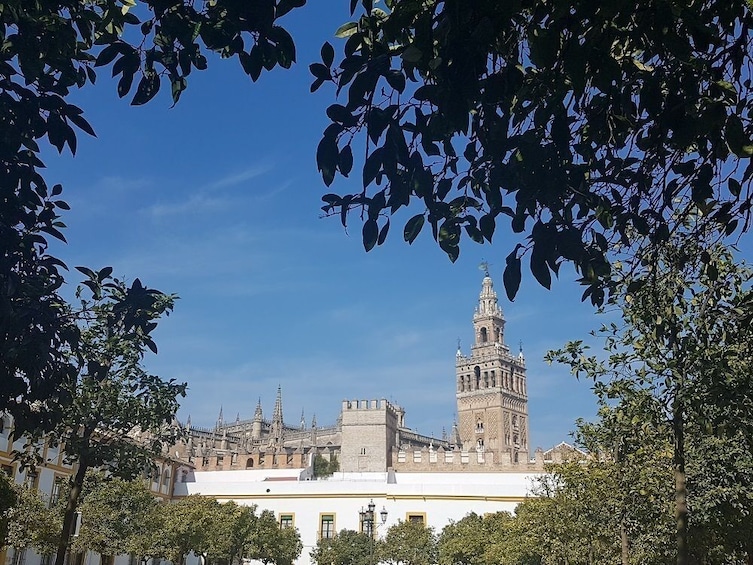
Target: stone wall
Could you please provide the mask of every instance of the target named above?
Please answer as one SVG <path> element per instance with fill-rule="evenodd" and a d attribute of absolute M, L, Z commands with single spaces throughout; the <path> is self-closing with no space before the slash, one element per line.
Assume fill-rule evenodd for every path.
<path fill-rule="evenodd" d="M 401 409 L 385 400 L 343 400 L 341 416 L 342 420 L 341 434 L 342 444 L 340 459 L 340 469 L 345 472 L 383 472 L 392 465 L 392 452 L 396 446 L 398 425 L 401 420 Z"/>
<path fill-rule="evenodd" d="M 447 450 L 441 447 L 437 449 L 425 448 L 409 450 L 394 449 L 392 457 L 393 469 L 397 472 L 513 472 L 525 473 L 530 472 L 543 472 L 547 463 L 561 463 L 568 460 L 583 460 L 588 455 L 564 442 L 547 451 L 537 449 L 533 458 L 529 458 L 528 452 L 518 451 L 517 463 L 510 452 L 477 451 Z"/>

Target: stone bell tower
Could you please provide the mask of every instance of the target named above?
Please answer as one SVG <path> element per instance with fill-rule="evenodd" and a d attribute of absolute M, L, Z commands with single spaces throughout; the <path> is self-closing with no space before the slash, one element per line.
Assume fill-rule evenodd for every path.
<path fill-rule="evenodd" d="M 485 274 L 479 299 L 473 318 L 475 338 L 469 356 L 464 356 L 459 347 L 456 356 L 457 409 L 459 434 L 463 449 L 469 451 L 495 452 L 495 460 L 502 460 L 501 454 L 508 453 L 512 462 L 528 460 L 528 421 L 525 362 L 522 351 L 516 356 L 511 355 L 509 348 L 504 342 L 505 321 L 486 264 L 482 264 Z"/>

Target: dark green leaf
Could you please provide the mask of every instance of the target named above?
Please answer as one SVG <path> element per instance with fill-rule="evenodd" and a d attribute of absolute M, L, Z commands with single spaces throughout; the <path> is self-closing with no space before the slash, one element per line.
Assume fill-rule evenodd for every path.
<path fill-rule="evenodd" d="M 316 157 L 318 170 L 321 172 L 323 180 L 326 186 L 331 185 L 334 179 L 338 162 L 338 158 L 339 154 L 338 147 L 336 140 L 330 137 L 325 136 L 321 140 L 317 149 L 317 153 Z"/>
<path fill-rule="evenodd" d="M 374 181 L 382 166 L 382 155 L 383 151 L 382 148 L 378 148 L 371 153 L 366 160 L 363 169 L 363 187 L 366 188 Z"/>
<path fill-rule="evenodd" d="M 729 178 L 728 184 L 729 192 L 736 198 L 740 196 L 741 190 L 741 186 L 740 182 L 733 178 Z"/>
<path fill-rule="evenodd" d="M 483 236 L 487 241 L 491 243 L 493 235 L 495 231 L 496 224 L 494 216 L 490 214 L 486 214 L 481 216 L 479 220 L 479 227 L 481 232 Z"/>
<path fill-rule="evenodd" d="M 347 177 L 352 169 L 353 163 L 353 159 L 352 150 L 350 145 L 345 145 L 340 152 L 338 164 L 338 168 L 343 176 Z"/>
<path fill-rule="evenodd" d="M 333 46 L 329 42 L 325 42 L 321 49 L 321 54 L 322 60 L 325 66 L 329 68 L 331 67 L 334 60 L 335 52 Z"/>
<path fill-rule="evenodd" d="M 379 233 L 377 221 L 373 219 L 369 219 L 364 224 L 362 231 L 364 249 L 367 253 L 376 245 Z"/>
<path fill-rule="evenodd" d="M 377 242 L 377 245 L 382 245 L 386 239 L 389 229 L 390 225 L 390 221 L 388 217 L 384 225 L 380 230 L 379 235 Z"/>
<path fill-rule="evenodd" d="M 131 105 L 142 105 L 150 101 L 158 92 L 161 84 L 159 77 L 154 71 L 143 75 L 139 83 L 135 94 L 131 102 Z"/>
<path fill-rule="evenodd" d="M 506 257 L 506 264 L 503 275 L 503 282 L 507 296 L 510 301 L 513 301 L 519 289 L 521 281 L 521 261 L 517 254 L 520 245 L 517 245 L 515 249 Z"/>
<path fill-rule="evenodd" d="M 549 249 L 541 249 L 546 242 L 540 241 L 535 243 L 531 254 L 530 265 L 531 271 L 538 283 L 549 291 L 551 287 L 551 276 L 546 259 L 546 254 Z"/>
<path fill-rule="evenodd" d="M 349 22 L 342 25 L 337 29 L 335 33 L 335 37 L 342 39 L 350 36 L 354 34 L 358 31 L 358 24 L 355 22 Z"/>
<path fill-rule="evenodd" d="M 409 219 L 405 226 L 404 231 L 404 240 L 410 244 L 412 244 L 420 232 L 424 224 L 425 219 L 423 214 L 418 214 Z"/>
<path fill-rule="evenodd" d="M 276 17 L 279 18 L 283 16 L 288 13 L 295 8 L 303 7 L 307 0 L 279 0 L 276 11 Z"/>
<path fill-rule="evenodd" d="M 390 86 L 400 93 L 404 91 L 406 84 L 405 77 L 401 71 L 397 70 L 390 70 L 385 76 L 386 79 Z"/>
<path fill-rule="evenodd" d="M 334 122 L 340 123 L 345 127 L 351 127 L 357 124 L 357 120 L 347 108 L 339 104 L 333 104 L 328 107 L 326 112 L 328 117 Z"/>

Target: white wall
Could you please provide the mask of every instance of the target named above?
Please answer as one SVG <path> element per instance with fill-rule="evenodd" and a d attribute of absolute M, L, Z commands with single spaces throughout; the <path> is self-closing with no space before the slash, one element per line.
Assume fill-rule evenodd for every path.
<path fill-rule="evenodd" d="M 292 514 L 304 546 L 298 565 L 310 564 L 309 553 L 317 543 L 321 514 L 335 514 L 335 532 L 345 528 L 358 531 L 360 527 L 359 511 L 373 500 L 377 517 L 377 535 L 381 537 L 389 527 L 411 514 L 425 515 L 427 525 L 436 529 L 437 533 L 452 520 L 457 521 L 471 512 L 482 514 L 504 510 L 511 511 L 530 493 L 531 481 L 535 475 L 522 473 L 395 473 L 395 483 L 387 483 L 387 473 L 339 473 L 327 480 L 297 481 L 295 470 L 268 471 L 262 470 L 243 471 L 197 472 L 190 477 L 193 481 L 176 485 L 176 495 L 199 494 L 216 497 L 221 502 L 232 500 L 239 504 L 257 505 L 259 511 L 264 509 L 273 510 L 279 519 L 280 514 Z M 378 515 L 383 508 L 388 511 L 387 520 L 383 525 Z"/>

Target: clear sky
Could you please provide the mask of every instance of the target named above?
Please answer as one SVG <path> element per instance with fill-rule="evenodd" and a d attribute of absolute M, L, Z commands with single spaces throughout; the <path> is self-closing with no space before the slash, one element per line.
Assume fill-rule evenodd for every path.
<path fill-rule="evenodd" d="M 285 421 L 297 425 L 302 409 L 309 424 L 314 413 L 320 425 L 334 423 L 343 398 L 388 398 L 407 409 L 406 424 L 422 433 L 439 435 L 451 426 L 455 411 L 454 360 L 458 338 L 467 354 L 472 338 L 472 315 L 481 286 L 480 261 L 487 259 L 507 322 L 506 341 L 515 352 L 521 340 L 527 360 L 531 445 L 546 447 L 567 439 L 576 417 L 592 417 L 596 409 L 588 383 L 577 382 L 563 367 L 549 367 L 541 360 L 546 350 L 583 337 L 600 323 L 589 304 L 582 304 L 572 270 L 566 267 L 550 293 L 538 287 L 528 274 L 514 304 L 505 300 L 501 277 L 505 258 L 516 242 L 502 224 L 492 246 L 466 241 L 456 265 L 451 263 L 425 230 L 412 247 L 402 242 L 402 225 L 417 209 L 396 217 L 387 244 L 365 254 L 357 220 L 347 232 L 336 219 L 320 219 L 321 195 L 327 192 L 315 167 L 315 149 L 327 121 L 324 111 L 335 95 L 326 87 L 311 96 L 308 64 L 319 59 L 319 47 L 347 17 L 347 2 L 337 0 L 284 18 L 298 45 L 298 63 L 292 71 L 275 70 L 253 85 L 235 61 L 210 59 L 210 70 L 190 76 L 188 89 L 173 109 L 167 87 L 148 106 L 135 108 L 118 98 L 107 71 L 100 71 L 98 82 L 74 97 L 97 132 L 97 139 L 80 134 L 78 156 L 46 154 L 48 182 L 61 182 L 72 211 L 65 215 L 69 245 L 56 251 L 71 266 L 114 267 L 116 275 L 181 296 L 175 311 L 155 333 L 160 355 L 147 358 L 147 368 L 163 377 L 188 381 L 189 391 L 178 416 L 197 425 L 213 426 L 222 405 L 226 419 L 251 418 L 260 396 L 266 416 L 270 417 L 278 384 L 282 387 Z M 357 191 L 358 173 L 353 180 L 336 181 L 334 191 Z"/>

